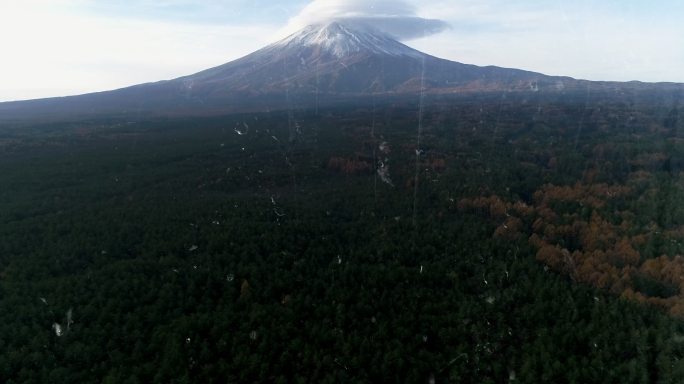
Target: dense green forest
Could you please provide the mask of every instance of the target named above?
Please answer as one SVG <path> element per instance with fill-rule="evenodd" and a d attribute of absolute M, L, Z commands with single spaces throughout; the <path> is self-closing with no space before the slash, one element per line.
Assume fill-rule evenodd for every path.
<path fill-rule="evenodd" d="M 185 119 L 96 119 L 60 123 L 0 126 L 0 381 L 4 383 L 248 383 L 252 382 L 621 383 L 684 383 L 684 260 L 684 144 L 684 120 L 677 100 L 652 102 L 500 99 L 439 101 L 423 106 L 409 104 L 277 112 Z"/>

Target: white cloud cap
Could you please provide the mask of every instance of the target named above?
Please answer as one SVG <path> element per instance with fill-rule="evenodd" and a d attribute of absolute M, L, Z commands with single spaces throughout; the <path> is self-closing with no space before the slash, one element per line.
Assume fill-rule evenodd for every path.
<path fill-rule="evenodd" d="M 403 0 L 390 1 L 386 0 L 314 0 L 301 11 L 298 15 L 291 19 L 286 29 L 291 32 L 309 25 L 337 21 L 369 27 L 382 31 L 400 40 L 407 40 L 424 37 L 444 31 L 450 26 L 444 21 L 419 17 L 414 6 Z"/>

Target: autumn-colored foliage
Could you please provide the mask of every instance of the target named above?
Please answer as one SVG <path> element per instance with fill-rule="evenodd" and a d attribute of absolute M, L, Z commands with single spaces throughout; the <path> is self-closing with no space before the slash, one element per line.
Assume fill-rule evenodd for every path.
<path fill-rule="evenodd" d="M 251 288 L 249 283 L 245 278 L 242 283 L 240 289 L 240 299 L 247 299 L 251 297 Z"/>
<path fill-rule="evenodd" d="M 367 161 L 359 159 L 350 159 L 338 157 L 331 157 L 328 162 L 328 169 L 343 173 L 348 175 L 355 174 L 359 174 L 371 172 L 373 168 L 371 164 Z"/>
<path fill-rule="evenodd" d="M 684 257 L 663 255 L 655 258 L 644 259 L 638 250 L 652 240 L 655 233 L 660 233 L 656 224 L 652 223 L 644 228 L 635 228 L 633 213 L 627 210 L 611 211 L 606 208 L 625 199 L 634 198 L 632 187 L 623 185 L 594 184 L 588 185 L 579 182 L 573 185 L 559 186 L 547 184 L 533 194 L 533 207 L 521 201 L 508 202 L 495 195 L 459 200 L 458 207 L 461 211 L 475 213 L 489 217 L 497 226 L 492 237 L 511 241 L 526 236 L 530 245 L 537 249 L 536 259 L 558 272 L 569 275 L 573 280 L 607 290 L 625 299 L 654 305 L 667 309 L 671 315 L 684 317 Z M 665 231 L 660 236 L 668 241 L 677 241 L 684 238 L 684 226 Z M 648 173 L 640 172 L 629 180 L 638 181 L 650 177 Z"/>
<path fill-rule="evenodd" d="M 428 160 L 428 165 L 433 171 L 440 172 L 445 170 L 446 168 L 446 160 L 442 158 L 432 158 Z"/>

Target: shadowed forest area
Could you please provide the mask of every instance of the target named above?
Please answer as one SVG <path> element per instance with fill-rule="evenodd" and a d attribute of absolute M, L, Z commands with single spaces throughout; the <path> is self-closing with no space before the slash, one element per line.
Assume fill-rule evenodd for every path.
<path fill-rule="evenodd" d="M 608 97 L 589 103 L 581 98 L 535 99 L 441 99 L 420 107 L 411 103 L 379 103 L 374 107 L 347 107 L 181 119 L 102 119 L 0 127 L 0 359 L 0 382 L 13 383 L 426 382 L 449 383 L 680 383 L 684 381 L 684 120 L 677 96 L 667 100 L 630 102 Z"/>

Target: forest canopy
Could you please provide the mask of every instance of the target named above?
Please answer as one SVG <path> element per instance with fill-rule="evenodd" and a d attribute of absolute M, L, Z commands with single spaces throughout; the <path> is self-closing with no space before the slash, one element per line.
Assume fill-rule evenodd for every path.
<path fill-rule="evenodd" d="M 589 107 L 583 99 L 509 101 L 441 100 L 422 109 L 421 130 L 417 130 L 419 107 L 411 104 L 277 112 L 188 119 L 96 120 L 0 128 L 0 305 L 0 380 L 6 383 L 78 382 L 83 383 L 343 382 L 586 383 L 684 382 L 684 277 L 683 132 L 677 102 L 629 104 L 608 98 Z"/>

